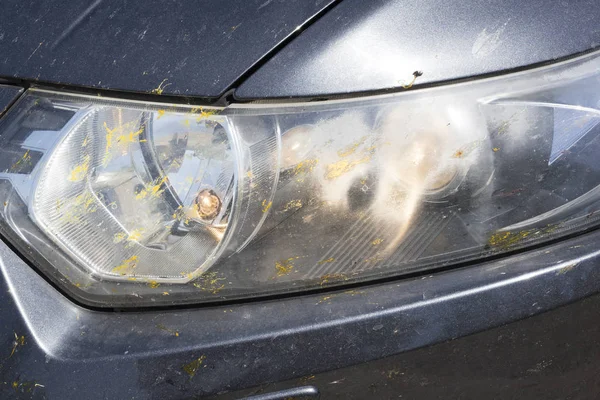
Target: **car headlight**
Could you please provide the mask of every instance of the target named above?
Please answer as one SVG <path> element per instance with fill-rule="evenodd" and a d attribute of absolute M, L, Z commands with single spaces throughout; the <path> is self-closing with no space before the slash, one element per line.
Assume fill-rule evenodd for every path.
<path fill-rule="evenodd" d="M 342 100 L 295 104 L 239 104 L 218 108 L 139 102 L 29 89 L 0 123 L 0 198 L 3 234 L 33 262 L 87 304 L 114 306 L 200 302 L 290 292 L 434 269 L 503 253 L 591 228 L 597 224 L 600 204 L 600 57 L 594 53 L 567 62 L 506 76 L 415 91 Z"/>

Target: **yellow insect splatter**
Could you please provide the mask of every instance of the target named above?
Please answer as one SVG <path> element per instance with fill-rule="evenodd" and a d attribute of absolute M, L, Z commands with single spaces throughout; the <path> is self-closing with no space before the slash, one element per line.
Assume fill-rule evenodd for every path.
<path fill-rule="evenodd" d="M 98 209 L 98 204 L 93 193 L 87 191 L 76 196 L 69 201 L 66 201 L 64 205 L 58 200 L 56 206 L 56 211 L 61 214 L 60 220 L 74 224 L 82 221 L 82 216 L 89 213 L 95 213 Z"/>
<path fill-rule="evenodd" d="M 267 200 L 263 200 L 262 203 L 262 212 L 264 213 L 268 212 L 272 205 L 272 201 L 271 201 L 267 203 Z"/>
<path fill-rule="evenodd" d="M 144 229 L 139 228 L 137 229 L 132 230 L 128 237 L 128 240 L 133 241 L 137 241 L 140 239 L 141 239 Z"/>
<path fill-rule="evenodd" d="M 186 364 L 182 367 L 185 372 L 191 377 L 189 378 L 193 378 L 200 367 L 203 363 L 207 356 L 203 355 L 202 356 L 195 360 L 187 364 Z"/>
<path fill-rule="evenodd" d="M 293 171 L 294 176 L 295 175 L 311 173 L 318 163 L 318 159 L 308 159 L 302 161 L 296 165 Z"/>
<path fill-rule="evenodd" d="M 360 139 L 352 144 L 343 149 L 339 150 L 337 153 L 340 158 L 344 158 L 351 155 L 355 153 L 359 146 L 363 144 L 366 140 L 368 136 L 365 136 Z"/>
<path fill-rule="evenodd" d="M 31 157 L 30 152 L 28 149 L 21 158 L 11 167 L 11 171 L 13 172 L 17 172 L 23 168 L 21 167 L 23 167 L 31 163 Z"/>
<path fill-rule="evenodd" d="M 77 212 L 81 214 L 88 213 L 93 213 L 97 211 L 97 206 L 95 196 L 91 192 L 87 192 L 87 191 L 77 196 L 76 196 L 73 203 Z"/>
<path fill-rule="evenodd" d="M 11 358 L 14 354 L 17 348 L 17 347 L 26 345 L 25 344 L 25 337 L 24 335 L 18 336 L 16 332 L 12 332 L 14 333 L 15 340 L 13 342 L 13 346 L 10 354 L 8 358 Z"/>
<path fill-rule="evenodd" d="M 321 264 L 331 263 L 335 261 L 335 258 L 331 257 L 325 260 L 320 261 L 316 264 L 320 264 L 323 265 Z"/>
<path fill-rule="evenodd" d="M 219 293 L 226 286 L 220 282 L 225 280 L 225 278 L 219 277 L 215 271 L 210 273 L 206 273 L 199 277 L 197 282 L 193 282 L 193 286 L 199 289 L 215 294 Z M 189 279 L 193 276 L 190 274 L 185 274 Z"/>
<path fill-rule="evenodd" d="M 460 158 L 464 157 L 464 151 L 462 150 L 458 150 L 453 154 L 452 158 Z"/>
<path fill-rule="evenodd" d="M 325 179 L 330 180 L 335 179 L 348 172 L 358 165 L 369 162 L 371 158 L 370 156 L 366 156 L 362 158 L 354 161 L 342 160 L 328 165 L 327 170 L 325 175 Z"/>
<path fill-rule="evenodd" d="M 220 111 L 218 110 L 211 110 L 205 111 L 204 108 L 200 107 L 193 107 L 191 111 L 192 114 L 197 114 L 196 121 L 196 122 L 200 122 L 200 121 L 218 113 Z"/>
<path fill-rule="evenodd" d="M 149 196 L 152 197 L 157 197 L 164 191 L 163 184 L 167 181 L 168 177 L 164 177 L 161 179 L 159 178 L 154 182 L 155 184 L 146 188 L 141 190 L 136 196 L 136 199 L 139 200 L 143 199 Z"/>
<path fill-rule="evenodd" d="M 167 332 L 173 335 L 174 336 L 179 337 L 179 333 L 177 330 L 173 330 L 168 328 L 165 326 L 161 324 L 157 324 L 156 326 L 157 328 Z"/>
<path fill-rule="evenodd" d="M 366 263 L 377 263 L 383 261 L 383 258 L 379 255 L 376 254 L 375 256 L 368 258 L 363 261 Z"/>
<path fill-rule="evenodd" d="M 344 274 L 340 274 L 334 273 L 336 274 L 326 274 L 320 277 L 320 285 L 324 285 L 328 283 L 334 282 L 343 281 L 347 280 L 349 278 Z"/>
<path fill-rule="evenodd" d="M 558 270 L 556 274 L 558 275 L 562 275 L 574 269 L 578 264 L 579 263 L 573 263 Z"/>
<path fill-rule="evenodd" d="M 483 140 L 478 140 L 471 142 L 460 148 L 453 153 L 452 158 L 463 158 L 467 156 L 472 152 L 483 144 Z"/>
<path fill-rule="evenodd" d="M 87 175 L 89 169 L 90 161 L 90 155 L 85 155 L 82 162 L 78 165 L 77 165 L 72 169 L 68 178 L 69 181 L 76 182 L 83 180 Z"/>
<path fill-rule="evenodd" d="M 169 79 L 164 79 L 158 86 L 158 87 L 152 90 L 151 93 L 159 95 L 161 95 L 166 87 L 170 85 L 170 83 L 166 84 L 164 83 Z"/>
<path fill-rule="evenodd" d="M 136 131 L 132 131 L 127 134 L 125 134 L 119 135 L 116 141 L 122 146 L 126 146 L 126 145 L 131 143 L 135 143 L 144 130 L 145 129 L 141 128 L 140 129 Z"/>
<path fill-rule="evenodd" d="M 165 112 L 165 110 L 163 109 L 159 109 L 161 110 L 157 110 L 157 115 L 158 113 L 157 120 L 164 116 Z"/>
<path fill-rule="evenodd" d="M 543 235 L 551 233 L 559 227 L 556 225 L 549 225 L 544 228 L 538 229 L 522 230 L 524 231 L 512 232 L 508 231 L 504 232 L 499 232 L 491 235 L 488 241 L 488 245 L 495 247 L 499 247 L 503 248 L 510 247 L 514 245 L 518 244 L 526 238 L 533 235 Z"/>
<path fill-rule="evenodd" d="M 494 152 L 498 152 L 500 149 L 501 148 L 495 147 L 493 149 Z"/>
<path fill-rule="evenodd" d="M 321 304 L 326 303 L 324 302 L 330 303 L 330 300 L 336 296 L 333 295 L 328 295 L 320 298 L 320 300 L 315 304 Z"/>
<path fill-rule="evenodd" d="M 127 273 L 131 273 L 133 269 L 137 266 L 138 258 L 139 257 L 135 255 L 123 261 L 123 263 L 116 267 L 112 269 L 113 274 L 114 273 L 118 273 L 122 275 L 126 275 Z"/>
<path fill-rule="evenodd" d="M 516 232 L 507 231 L 503 232 L 498 232 L 491 235 L 488 241 L 488 245 L 493 247 L 506 248 L 513 246 L 518 244 L 528 237 L 535 235 L 543 235 L 551 233 L 559 227 L 556 225 L 549 225 L 544 228 L 536 229 L 524 230 Z"/>
<path fill-rule="evenodd" d="M 119 243 L 127 239 L 128 235 L 126 232 L 118 232 L 120 233 L 116 233 L 113 238 L 113 243 Z"/>
<path fill-rule="evenodd" d="M 292 200 L 285 204 L 283 211 L 296 210 L 300 209 L 303 205 L 301 200 Z"/>
<path fill-rule="evenodd" d="M 155 289 L 159 287 L 160 285 L 161 284 L 156 281 L 152 280 L 147 283 L 147 286 L 153 289 Z"/>
<path fill-rule="evenodd" d="M 106 139 L 105 154 L 103 160 L 103 165 L 107 165 L 110 160 L 111 156 L 112 143 L 114 135 L 119 129 L 119 127 L 118 127 L 111 129 L 107 126 L 106 122 L 104 122 L 105 123 L 103 125 L 106 131 L 105 141 Z"/>
<path fill-rule="evenodd" d="M 384 239 L 378 238 L 374 240 L 370 243 L 374 246 L 376 246 L 382 243 Z"/>
<path fill-rule="evenodd" d="M 292 257 L 287 259 L 276 261 L 275 266 L 277 277 L 280 277 L 288 275 L 292 272 L 293 272 L 294 268 L 293 261 L 299 258 L 300 257 Z"/>

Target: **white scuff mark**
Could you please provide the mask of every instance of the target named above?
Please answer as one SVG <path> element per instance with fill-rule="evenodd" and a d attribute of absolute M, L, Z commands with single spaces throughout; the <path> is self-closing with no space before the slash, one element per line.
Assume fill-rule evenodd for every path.
<path fill-rule="evenodd" d="M 258 10 L 262 9 L 262 8 L 267 6 L 268 5 L 272 2 L 272 0 L 268 0 L 262 4 L 258 7 Z"/>
<path fill-rule="evenodd" d="M 43 43 L 43 42 L 44 41 L 40 42 L 36 49 L 34 50 L 28 58 L 27 61 L 29 61 L 35 53 L 36 53 Z"/>
<path fill-rule="evenodd" d="M 490 54 L 500 46 L 501 42 L 501 37 L 510 19 L 494 31 L 488 34 L 487 28 L 484 28 L 482 32 L 480 32 L 475 41 L 472 48 L 472 54 L 477 58 L 485 57 Z"/>

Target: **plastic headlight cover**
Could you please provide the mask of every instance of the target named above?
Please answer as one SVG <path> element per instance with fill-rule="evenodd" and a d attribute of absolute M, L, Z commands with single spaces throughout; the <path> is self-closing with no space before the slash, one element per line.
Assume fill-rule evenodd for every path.
<path fill-rule="evenodd" d="M 592 228 L 597 224 L 600 205 L 600 59 L 595 54 L 519 74 L 436 88 L 355 99 L 297 104 L 239 105 L 217 108 L 148 103 L 29 90 L 0 122 L 0 192 L 3 234 L 42 270 L 86 303 L 113 306 L 200 302 L 289 292 L 429 270 L 514 250 Z"/>

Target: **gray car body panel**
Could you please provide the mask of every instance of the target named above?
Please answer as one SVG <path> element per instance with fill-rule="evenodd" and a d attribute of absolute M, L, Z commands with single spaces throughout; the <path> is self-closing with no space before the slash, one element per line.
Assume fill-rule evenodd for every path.
<path fill-rule="evenodd" d="M 208 0 L 187 2 L 148 0 L 141 2 L 87 0 L 57 1 L 8 0 L 0 5 L 0 78 L 99 89 L 211 98 L 219 97 L 254 65 L 301 27 L 329 6 L 335 0 Z"/>
<path fill-rule="evenodd" d="M 462 1 L 454 0 L 426 0 L 415 2 L 392 0 L 344 0 L 295 39 L 267 62 L 238 88 L 234 95 L 239 99 L 285 98 L 289 97 L 322 98 L 334 95 L 387 90 L 400 90 L 411 82 L 414 70 L 423 72 L 412 88 L 453 80 L 506 71 L 554 60 L 592 49 L 600 45 L 600 7 L 597 1 L 491 0 Z"/>

